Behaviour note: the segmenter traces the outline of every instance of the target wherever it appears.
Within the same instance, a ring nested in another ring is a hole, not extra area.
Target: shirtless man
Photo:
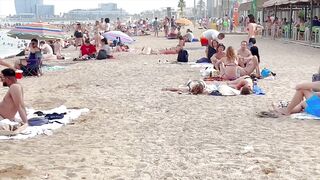
[[[255,20],[253,15],[249,15],[248,18],[249,16],[249,23],[247,28],[248,32],[248,37],[249,41],[248,39],[249,45],[250,47],[255,44],[256,44],[256,40],[255,37],[258,30],[259,29],[263,29],[263,26],[256,24]]]
[[[258,57],[252,55],[250,50],[247,47],[247,43],[246,41],[242,41],[241,43],[241,47],[238,51],[237,53],[238,59],[238,64],[240,67],[240,76],[251,75],[249,74],[253,73],[255,69],[257,77],[260,77],[260,73]]]
[[[1,71],[1,73],[0,78],[3,83],[4,86],[8,86],[9,90],[5,96],[2,102],[0,102],[0,119],[5,119],[14,120],[16,113],[18,112],[22,121],[17,129],[17,130],[23,127],[24,128],[28,125],[28,121],[25,106],[24,107],[23,91],[22,87],[18,82],[17,84],[17,80],[15,76],[15,71],[12,69],[8,68]],[[4,127],[0,123],[0,129]]]

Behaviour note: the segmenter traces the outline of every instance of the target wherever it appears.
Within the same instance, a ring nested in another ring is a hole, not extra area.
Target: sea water
[[[5,58],[16,55],[21,52],[24,48],[25,47],[25,43],[29,43],[28,42],[23,40],[17,39],[7,36],[7,32],[10,30],[0,30],[0,58]]]

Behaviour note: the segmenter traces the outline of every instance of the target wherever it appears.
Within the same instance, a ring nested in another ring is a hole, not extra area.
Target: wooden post
[[[292,8],[292,4],[290,4],[290,18],[289,16],[290,20],[289,23],[290,21],[289,28],[289,37],[291,40],[292,36],[292,28],[293,18],[292,20],[293,13]]]
[[[312,33],[313,33],[312,29],[313,25],[312,26],[313,14],[313,0],[311,0],[310,3],[310,11],[311,9],[310,16],[311,21],[310,24],[310,30],[309,28],[310,33],[309,37],[310,43],[311,46],[312,42]]]

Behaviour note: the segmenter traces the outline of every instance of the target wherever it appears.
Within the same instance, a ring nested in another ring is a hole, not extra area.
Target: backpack
[[[99,60],[107,59],[107,51],[103,49],[99,50],[99,51],[96,59]]]
[[[182,49],[182,50],[179,51],[177,61],[180,62],[188,62],[188,57],[189,55],[187,50]]]
[[[320,66],[319,69],[318,73],[314,74],[313,74],[312,78],[312,82],[320,81]]]

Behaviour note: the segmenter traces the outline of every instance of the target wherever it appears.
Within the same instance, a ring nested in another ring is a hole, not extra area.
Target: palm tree
[[[180,15],[183,16],[184,8],[186,7],[186,3],[185,0],[179,0],[178,5],[178,6],[180,9]]]

